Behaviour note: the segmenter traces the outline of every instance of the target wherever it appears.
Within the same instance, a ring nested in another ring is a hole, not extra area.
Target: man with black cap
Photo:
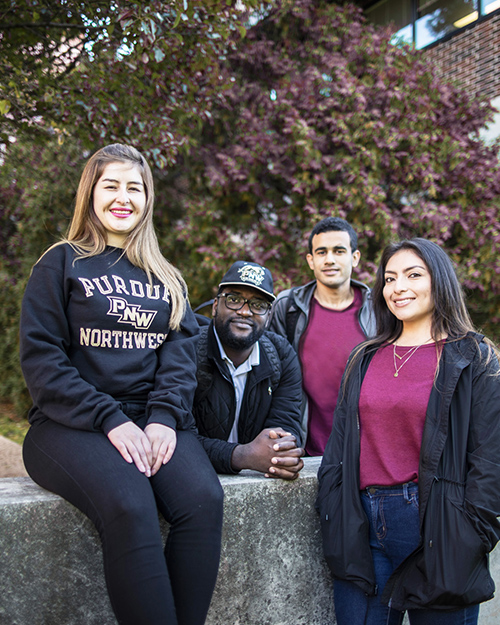
[[[262,472],[268,477],[295,479],[303,466],[300,434],[301,374],[297,356],[287,340],[267,330],[271,305],[274,300],[272,275],[268,269],[252,262],[236,261],[222,279],[212,308],[213,318],[209,325],[201,328],[198,349],[198,386],[195,397],[193,410],[201,441],[218,473],[236,473],[244,468]]]

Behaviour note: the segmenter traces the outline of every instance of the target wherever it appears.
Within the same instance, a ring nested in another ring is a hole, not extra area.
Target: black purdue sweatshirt
[[[196,382],[196,345],[198,338],[198,324],[188,305],[179,332],[169,330],[170,308],[169,294],[162,283],[155,281],[150,285],[143,270],[131,264],[118,248],[109,247],[99,256],[77,260],[75,252],[69,244],[62,244],[48,251],[34,267],[23,300],[20,330],[20,351],[22,370],[34,404],[29,415],[30,422],[48,418],[77,429],[107,432],[129,420],[122,408],[124,402],[144,402],[149,422],[159,423],[177,429],[188,429],[193,426],[192,403]]]

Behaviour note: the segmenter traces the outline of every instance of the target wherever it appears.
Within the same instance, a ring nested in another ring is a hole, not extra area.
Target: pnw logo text
[[[107,314],[118,317],[117,323],[130,324],[137,329],[147,330],[150,326],[158,311],[144,309],[139,305],[129,303],[123,298],[112,296],[108,296],[110,307]]]

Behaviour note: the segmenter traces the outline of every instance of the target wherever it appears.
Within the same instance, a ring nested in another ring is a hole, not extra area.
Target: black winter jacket
[[[280,427],[296,436],[298,446],[302,445],[300,432],[301,373],[297,357],[287,340],[271,332],[265,332],[259,340],[260,348],[260,364],[248,373],[238,424],[238,441],[243,444],[250,442],[265,428]],[[231,466],[231,456],[236,443],[227,442],[235,418],[236,398],[231,376],[226,363],[222,360],[213,329],[213,323],[200,329],[198,348],[197,386],[193,410],[201,441],[217,473],[236,473]]]
[[[444,344],[438,375],[430,395],[422,441],[419,468],[419,505],[421,541],[419,547],[394,571],[385,588],[382,600],[398,610],[426,607],[437,609],[455,609],[487,600],[493,597],[494,585],[488,569],[488,555],[500,537],[500,463],[500,381],[497,358],[493,357],[487,365],[487,347],[481,336],[470,333],[465,339]],[[362,381],[373,355],[365,352],[352,370],[336,408],[332,433],[328,442],[318,476],[319,488],[316,506],[320,513],[325,556],[334,577],[354,582],[368,594],[376,594],[372,560],[368,540],[368,523],[360,502],[359,489],[359,450],[360,442],[358,403]]]

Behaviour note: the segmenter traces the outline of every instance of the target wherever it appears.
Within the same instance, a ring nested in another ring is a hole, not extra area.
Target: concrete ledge
[[[266,479],[248,470],[237,476],[220,476],[225,493],[225,514],[222,555],[217,585],[206,625],[335,625],[330,575],[323,559],[318,518],[313,507],[317,485],[316,475],[320,459],[306,459],[300,478],[292,483]],[[82,513],[60,498],[38,487],[28,478],[0,478],[0,623],[7,625],[117,625],[105,590],[100,542],[94,527]],[[498,625],[500,621],[500,599],[496,598],[481,607],[479,625]],[[500,551],[497,547],[491,558],[492,576],[500,583]],[[162,521],[164,536],[168,531],[168,525]]]
[[[308,459],[299,479],[292,483],[266,479],[254,472],[246,471],[237,476],[220,476],[225,493],[225,518],[223,532],[223,547],[218,580],[206,625],[333,625],[334,621],[330,575],[323,560],[318,519],[313,506],[316,494],[316,475],[320,459]],[[7,478],[0,481],[0,623],[7,625],[116,625],[105,588],[100,541],[92,524],[83,514],[62,499],[40,488],[28,478]],[[162,521],[164,535],[169,527]]]

